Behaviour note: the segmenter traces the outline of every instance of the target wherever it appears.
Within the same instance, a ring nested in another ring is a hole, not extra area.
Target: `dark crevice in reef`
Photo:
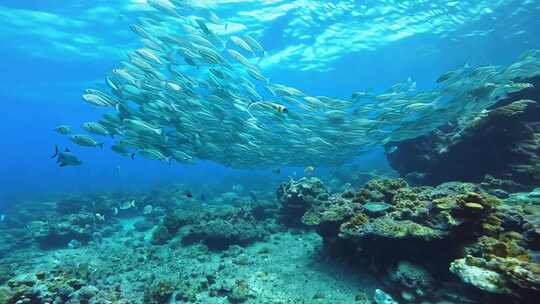
[[[387,158],[392,167],[410,182],[426,185],[436,185],[444,182],[457,180],[475,182],[482,182],[487,176],[500,180],[508,180],[513,183],[509,190],[521,190],[540,185],[540,103],[540,75],[531,79],[521,79],[516,81],[532,83],[534,87],[524,89],[518,92],[512,93],[498,102],[485,113],[479,114],[475,119],[464,121],[453,121],[424,136],[398,142],[390,142],[385,145]]]

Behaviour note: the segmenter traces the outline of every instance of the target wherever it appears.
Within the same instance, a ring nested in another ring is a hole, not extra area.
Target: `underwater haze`
[[[435,79],[444,71],[468,63],[472,66],[509,63],[522,53],[538,45],[538,5],[533,1],[460,1],[452,2],[392,1],[374,2],[342,1],[194,1],[213,10],[229,24],[232,33],[246,29],[257,34],[269,54],[261,63],[271,81],[293,85],[315,94],[348,98],[352,91],[371,89],[381,91],[411,76],[421,88],[433,88]],[[120,165],[130,184],[141,185],[170,177],[195,176],[205,168],[176,166],[144,161],[131,162],[108,151],[77,151],[86,164],[80,168],[59,170],[54,162],[45,161],[54,151],[54,145],[67,146],[70,142],[49,131],[61,123],[76,125],[95,118],[99,110],[84,106],[80,96],[85,88],[104,84],[104,75],[126,58],[126,52],[139,46],[136,35],[128,27],[151,9],[142,1],[79,1],[75,4],[59,4],[53,1],[2,1],[1,33],[3,42],[0,51],[4,61],[0,90],[5,106],[3,118],[4,142],[2,169],[2,184],[8,192],[23,192],[101,188],[120,183],[115,168]],[[212,172],[223,172],[219,166],[209,165]]]
[[[397,1],[225,0],[1,1],[0,6],[0,79],[2,154],[0,185],[0,303],[533,303],[540,294],[540,222],[540,108],[537,104],[540,91],[540,2],[532,0]]]

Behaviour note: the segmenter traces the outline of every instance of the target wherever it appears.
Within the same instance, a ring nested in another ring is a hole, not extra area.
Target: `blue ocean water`
[[[103,113],[102,109],[90,106],[81,99],[84,90],[90,88],[105,88],[105,76],[127,58],[127,53],[141,47],[139,38],[129,27],[141,17],[156,11],[144,0],[21,1],[17,0],[0,0],[0,97],[2,108],[0,115],[1,160],[0,167],[0,211],[15,207],[18,202],[36,200],[49,194],[145,191],[178,183],[198,195],[232,192],[237,185],[274,194],[280,183],[306,175],[304,166],[278,166],[261,169],[236,168],[211,160],[203,160],[193,164],[150,160],[137,156],[134,160],[118,155],[109,149],[113,139],[105,138],[105,148],[86,148],[75,145],[69,138],[52,131],[57,125],[66,124],[79,130],[82,122],[96,120]],[[540,49],[540,2],[533,0],[475,0],[453,1],[397,0],[369,1],[341,0],[325,1],[303,0],[194,0],[170,2],[197,6],[213,11],[226,25],[229,34],[252,32],[268,54],[257,62],[272,83],[285,84],[313,95],[349,99],[354,91],[383,92],[399,82],[415,81],[417,90],[428,90],[436,87],[439,76],[447,71],[464,66],[511,65],[523,53],[532,49]],[[314,175],[328,184],[338,173],[343,176],[357,172],[372,172],[391,177],[399,176],[388,163],[383,145],[379,145],[350,159],[350,166],[333,167],[314,165]],[[51,158],[56,147],[71,149],[84,164],[80,166],[61,167]],[[293,242],[296,237],[292,236],[283,242]]]
[[[538,4],[534,1],[434,1],[428,2],[416,1],[209,1],[205,3],[225,20],[230,16],[237,22],[247,21],[261,33],[261,43],[275,60],[264,70],[273,81],[289,84],[314,94],[348,97],[353,90],[383,90],[412,76],[419,88],[431,88],[440,73],[466,63],[476,65],[509,63],[523,52],[539,45]],[[55,145],[70,146],[70,142],[50,131],[61,122],[77,126],[83,121],[95,119],[97,111],[83,104],[80,97],[84,88],[103,83],[104,76],[124,58],[127,51],[137,46],[137,38],[128,27],[147,10],[142,1],[79,1],[75,4],[60,4],[56,1],[2,1],[0,24],[2,71],[0,75],[0,93],[3,104],[1,124],[3,142],[1,170],[2,194],[106,188],[124,183],[139,186],[177,178],[206,178],[209,171],[214,176],[242,173],[223,168],[219,164],[205,163],[195,166],[169,165],[143,160],[133,162],[107,151],[79,151],[85,166],[61,169],[48,159]],[[285,51],[292,46],[300,48],[290,55]],[[117,166],[121,167],[123,178],[117,175]],[[354,37],[354,43],[345,42]],[[377,152],[376,160],[383,155]],[[383,158],[378,163],[385,166]],[[339,35],[339,29],[347,32]]]

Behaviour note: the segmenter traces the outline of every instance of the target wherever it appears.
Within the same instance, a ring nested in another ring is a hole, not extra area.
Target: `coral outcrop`
[[[226,207],[207,210],[199,215],[197,220],[188,228],[187,232],[183,237],[182,241],[189,244],[199,240],[211,249],[225,249],[232,245],[246,245],[255,241],[261,240],[271,232],[275,231],[276,227],[272,220],[258,221],[254,216],[254,209],[248,206],[240,208],[230,208]]]
[[[300,219],[313,203],[314,201],[325,198],[328,194],[326,189],[323,184],[319,179],[313,177],[311,178],[303,178],[297,181],[292,180],[280,185],[276,193],[278,202],[281,204],[281,210],[282,222],[290,226],[298,226],[300,223]]]
[[[89,241],[93,238],[93,234],[96,230],[96,221],[93,215],[88,213],[86,214],[71,214],[67,216],[57,218],[46,221],[34,221],[29,224],[29,228],[32,236],[41,248],[65,247],[71,240],[76,240],[80,242],[85,243]]]
[[[353,193],[349,191],[316,197],[304,197],[301,206],[309,206],[301,219],[305,225],[313,226],[324,239],[326,247],[330,252],[347,255],[360,253],[362,258],[369,260],[375,268],[388,267],[390,279],[403,285],[402,298],[427,298],[434,296],[433,287],[435,281],[448,280],[451,271],[462,280],[489,294],[500,296],[510,303],[529,303],[540,294],[540,274],[537,254],[538,246],[538,222],[535,218],[540,212],[516,204],[510,205],[498,198],[482,191],[479,186],[468,183],[447,183],[434,187],[411,187],[403,179],[381,179],[370,181],[361,189]],[[293,189],[301,181],[290,181],[290,185],[282,185],[281,189]],[[278,193],[283,197],[293,197],[283,193]],[[323,189],[322,185],[316,184],[317,189]],[[415,259],[408,262],[407,258]]]

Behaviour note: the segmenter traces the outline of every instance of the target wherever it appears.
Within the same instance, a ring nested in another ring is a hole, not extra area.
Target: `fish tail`
[[[135,154],[137,153],[132,153],[130,156],[131,160],[134,160],[135,158]]]
[[[57,145],[55,145],[55,151],[54,155],[53,155],[49,158],[52,159],[56,157],[57,155],[58,157],[58,152],[59,150]]]

